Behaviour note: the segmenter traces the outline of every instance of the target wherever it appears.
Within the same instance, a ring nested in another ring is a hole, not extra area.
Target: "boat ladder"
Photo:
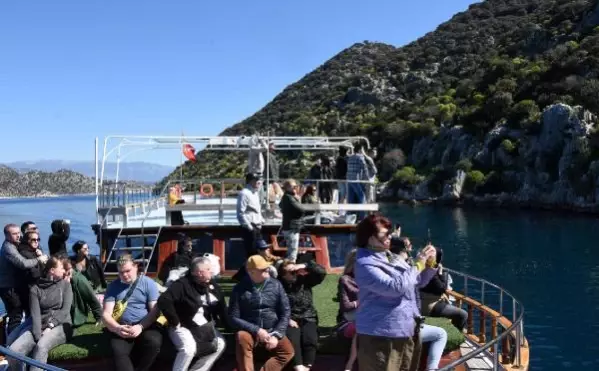
[[[107,267],[112,264],[116,264],[120,255],[125,254],[131,254],[135,262],[142,265],[144,275],[147,271],[149,266],[158,242],[158,237],[161,231],[162,227],[160,227],[157,233],[153,234],[141,233],[143,234],[123,234],[123,228],[120,229],[118,234],[114,241],[104,265],[104,271],[107,272]]]

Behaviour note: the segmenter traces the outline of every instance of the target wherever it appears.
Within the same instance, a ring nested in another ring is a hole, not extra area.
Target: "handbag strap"
[[[137,286],[138,283],[140,278],[138,276],[133,284],[131,285],[122,301],[124,303],[126,303],[130,297]]]

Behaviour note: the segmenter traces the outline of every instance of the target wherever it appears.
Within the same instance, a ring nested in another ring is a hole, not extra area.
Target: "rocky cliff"
[[[21,173],[11,168],[0,165],[0,197],[38,197],[60,195],[89,194],[95,192],[95,184],[94,179],[72,171],[66,170],[60,170],[56,172],[28,171],[30,172]]]
[[[378,43],[365,42],[353,45],[284,90],[256,114],[224,131],[225,135],[246,135],[257,133],[276,135],[366,135],[379,149],[379,180],[385,185],[383,195],[391,198],[447,200],[545,205],[592,209],[596,205],[599,164],[599,138],[595,113],[599,113],[599,0],[488,0],[474,5],[415,42],[400,48]],[[245,159],[240,156],[204,151],[198,154],[199,162],[183,164],[184,177],[242,177]],[[310,155],[299,153],[283,159],[282,176],[304,176]],[[178,177],[178,169],[169,176]]]

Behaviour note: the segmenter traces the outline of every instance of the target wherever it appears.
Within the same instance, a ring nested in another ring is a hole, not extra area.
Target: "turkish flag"
[[[191,144],[184,144],[183,147],[183,153],[186,158],[191,161],[196,162],[195,149]]]

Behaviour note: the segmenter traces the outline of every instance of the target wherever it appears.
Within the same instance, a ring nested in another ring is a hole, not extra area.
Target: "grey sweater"
[[[262,225],[264,221],[262,215],[260,197],[258,192],[247,187],[240,191],[237,201],[237,219],[241,226],[248,229],[252,229],[252,224],[257,225]]]
[[[65,324],[72,325],[71,314],[71,307],[73,299],[71,284],[65,280],[53,281],[46,278],[40,278],[37,284],[31,287],[30,294],[30,302],[32,322],[32,332],[35,340],[38,341],[42,333],[46,328],[59,326]]]
[[[5,240],[0,251],[0,288],[14,288],[21,285],[22,283],[17,281],[19,277],[23,277],[20,271],[24,271],[36,267],[38,263],[38,259],[28,259],[22,256],[18,251],[17,246]]]

